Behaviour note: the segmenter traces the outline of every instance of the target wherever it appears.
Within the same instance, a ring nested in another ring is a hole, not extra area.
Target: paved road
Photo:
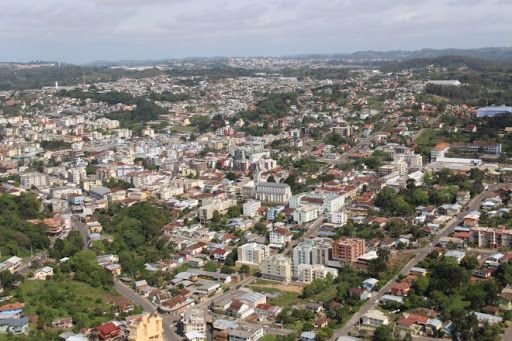
[[[436,245],[442,237],[450,235],[454,230],[460,220],[468,213],[477,209],[483,200],[488,197],[490,193],[498,188],[498,185],[490,185],[488,190],[481,193],[470,201],[466,210],[460,213],[446,224],[445,227],[438,231],[432,240],[432,243],[418,250],[416,256],[407,263],[402,269],[399,274],[395,276],[381,288],[378,292],[373,294],[371,298],[348,320],[342,328],[334,333],[331,340],[336,340],[338,337],[347,335],[359,322],[362,316],[363,315],[375,307],[377,300],[381,300],[382,296],[389,292],[390,287],[397,279],[399,275],[405,276],[410,273],[411,268],[415,266],[420,262],[425,259],[431,250],[431,245]]]
[[[502,339],[504,341],[508,341],[512,340],[512,324],[508,324],[510,325],[505,329]]]
[[[163,318],[164,340],[170,341],[174,341],[182,339],[176,333],[173,326],[175,321],[170,315],[164,314],[160,314],[157,309],[155,305],[150,302],[144,297],[138,294],[130,287],[119,280],[116,280],[114,284],[114,288],[122,295],[128,299],[135,304],[141,306],[144,310],[146,312],[159,314]]]
[[[79,231],[83,241],[83,249],[85,250],[89,248],[88,231],[86,224],[79,219],[81,218],[77,215],[73,215],[72,220],[72,230],[77,231]]]
[[[308,224],[307,229],[304,234],[304,235],[296,240],[295,240],[288,244],[288,246],[283,250],[282,254],[286,255],[290,253],[292,248],[296,245],[301,241],[316,236],[320,229],[323,225],[325,218],[324,214],[320,214],[318,218],[309,225]]]
[[[48,256],[48,252],[44,251],[33,256],[24,262],[16,271],[17,274],[23,275],[30,271],[31,270],[31,266],[33,262],[37,262],[41,263],[45,261]]]

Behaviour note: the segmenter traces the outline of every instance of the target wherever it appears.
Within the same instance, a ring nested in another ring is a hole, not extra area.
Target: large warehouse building
[[[477,109],[476,117],[492,117],[504,114],[512,114],[512,107],[508,106],[490,106],[488,107],[484,107]]]

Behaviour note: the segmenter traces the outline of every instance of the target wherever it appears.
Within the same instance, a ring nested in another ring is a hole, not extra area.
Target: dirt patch
[[[274,289],[285,292],[302,293],[303,289],[303,286],[291,284],[282,284],[278,283],[272,284],[268,284],[264,283],[266,284],[256,284],[255,286],[264,288],[273,289]]]

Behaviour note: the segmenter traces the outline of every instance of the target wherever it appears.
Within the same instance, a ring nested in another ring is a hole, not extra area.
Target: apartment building
[[[263,261],[266,258],[270,255],[270,249],[268,245],[259,244],[254,242],[252,243],[248,243],[238,247],[237,252],[238,256],[237,265],[241,265],[245,264],[251,266],[259,266]]]
[[[259,201],[250,199],[245,203],[243,205],[243,215],[249,217],[253,217],[257,215],[258,211],[261,207],[261,202]]]
[[[293,250],[292,254],[293,266],[293,270],[294,276],[298,277],[298,266],[302,264],[313,265],[319,264],[322,265],[326,265],[330,258],[331,250],[331,244],[330,239],[314,238],[316,239],[309,239],[305,240],[297,245]]]
[[[481,227],[472,227],[470,231],[470,242],[475,243],[478,247],[493,248],[512,247],[512,230],[508,229],[497,228]]]
[[[334,241],[332,245],[332,258],[336,260],[349,261],[355,261],[359,257],[365,253],[366,248],[364,239],[345,237]]]
[[[183,329],[184,333],[195,332],[200,333],[206,335],[206,325],[205,314],[202,309],[189,309],[184,312],[183,321],[182,319]]]
[[[292,276],[292,270],[291,261],[289,257],[279,254],[268,257],[261,264],[261,273],[263,278],[282,282],[287,283],[291,282]]]
[[[303,206],[294,210],[293,214],[293,218],[296,223],[300,224],[304,224],[312,221],[318,218],[318,210],[316,207],[312,206]]]
[[[32,173],[21,174],[20,177],[20,181],[21,187],[25,189],[29,189],[33,186],[38,188],[41,187],[46,187],[48,184],[47,180],[47,176],[44,174],[36,172],[30,172]]]
[[[327,221],[330,223],[336,224],[340,224],[342,225],[347,223],[348,217],[348,216],[345,211],[342,211],[338,212],[329,212],[327,215]]]
[[[332,278],[336,278],[338,274],[337,269],[326,267],[321,264],[301,264],[298,265],[297,278],[300,282],[309,284],[314,280],[318,278],[326,278],[328,274],[331,274]]]
[[[205,205],[199,208],[198,213],[199,218],[202,223],[209,221],[213,218],[213,214],[216,210],[221,214],[227,213],[228,209],[236,205],[237,203],[235,199],[227,199],[225,200],[219,200],[216,202],[211,204]]]

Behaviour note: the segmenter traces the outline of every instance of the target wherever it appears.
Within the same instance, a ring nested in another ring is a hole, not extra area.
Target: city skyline
[[[424,48],[474,48],[488,46],[512,46],[512,24],[506,18],[512,8],[512,4],[502,0],[474,1],[446,0],[432,0],[412,4],[407,1],[386,2],[377,0],[355,1],[261,1],[256,3],[249,1],[168,1],[108,0],[72,1],[52,0],[41,3],[29,0],[2,6],[0,17],[0,37],[7,48],[0,50],[0,61],[24,62],[34,60],[56,60],[72,63],[84,63],[98,60],[145,59],[222,56],[277,56],[319,53],[347,53],[364,50],[414,50]]]

